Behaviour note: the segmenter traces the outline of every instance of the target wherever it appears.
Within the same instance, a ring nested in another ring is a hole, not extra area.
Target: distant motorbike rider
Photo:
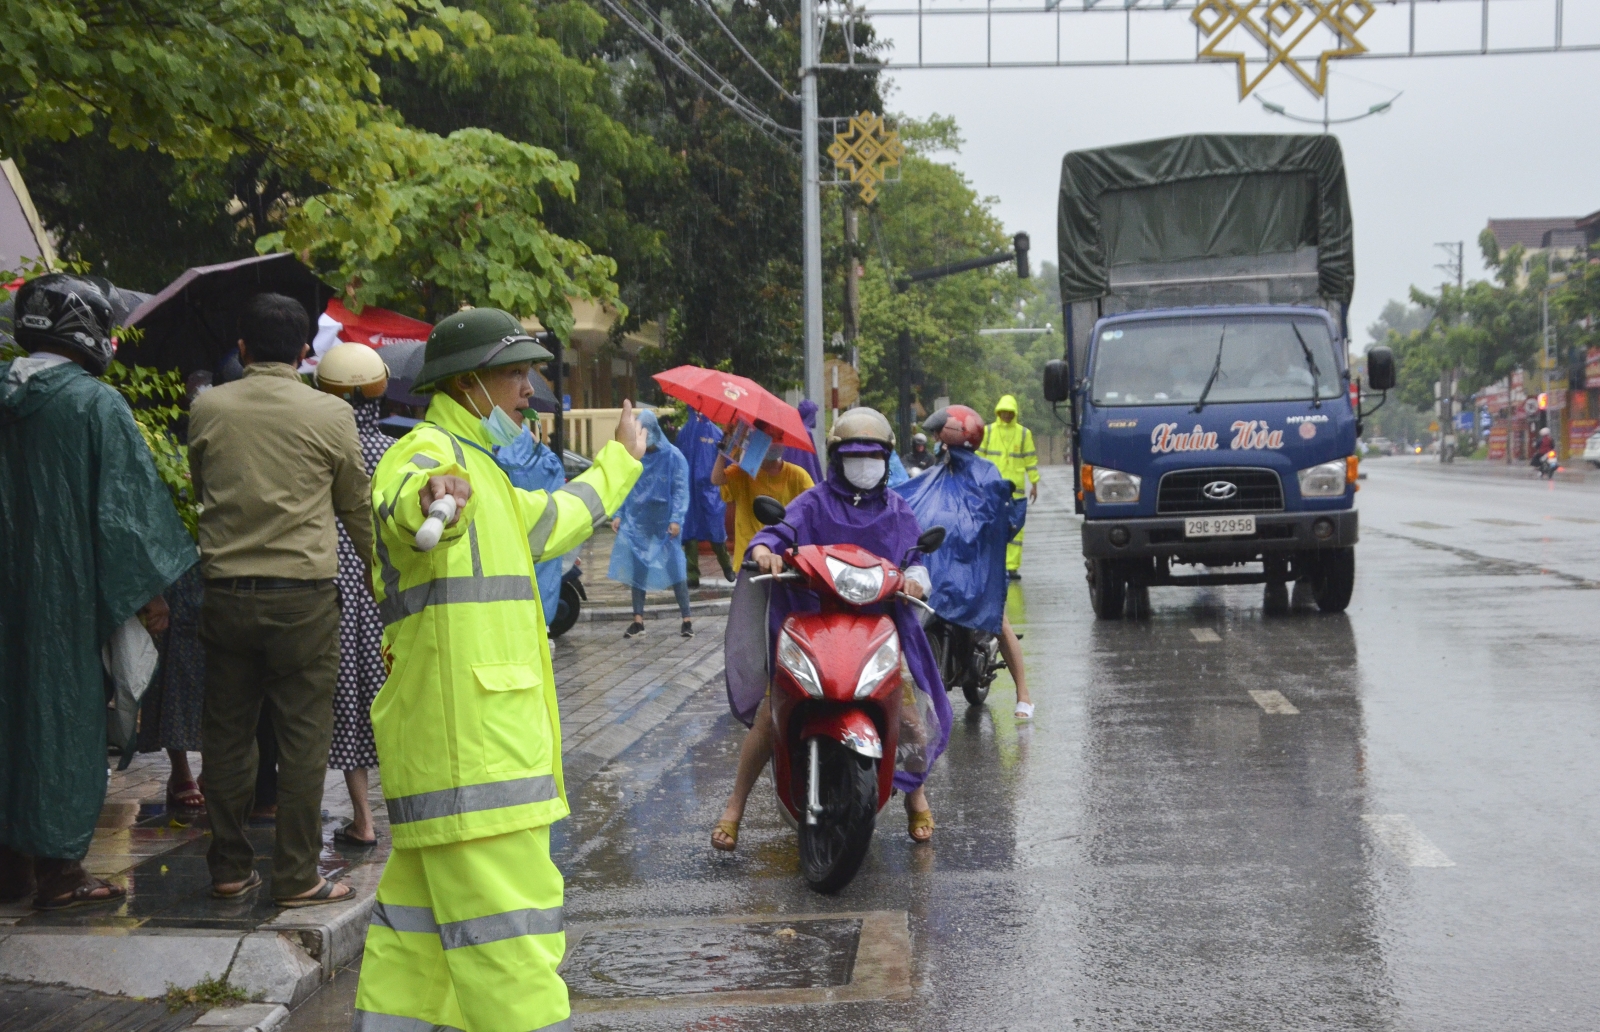
[[[889,421],[876,410],[860,407],[841,414],[830,431],[827,443],[828,468],[824,481],[795,498],[787,507],[785,524],[764,528],[754,536],[747,555],[767,574],[785,570],[781,552],[794,545],[851,543],[898,564],[912,548],[921,531],[912,510],[899,495],[886,490],[895,435]],[[935,825],[922,782],[947,742],[952,719],[934,658],[918,620],[907,605],[895,605],[893,614],[910,677],[907,690],[922,693],[937,727],[918,727],[916,732],[925,739],[925,766],[920,770],[897,770],[895,785],[905,793],[909,836],[918,844],[930,840]],[[774,734],[769,698],[762,698],[752,713],[736,708],[737,714],[752,727],[742,746],[735,786],[711,837],[714,848],[729,852],[736,847],[739,826],[750,791],[772,755]],[[771,621],[777,625],[788,611],[817,605],[810,593],[774,590]],[[931,586],[923,559],[915,558],[906,570],[906,594],[926,599]],[[919,707],[905,706],[902,719],[923,720],[912,715]],[[734,688],[730,680],[730,703],[734,703]]]
[[[911,452],[905,457],[904,462],[908,472],[914,477],[921,471],[927,469],[935,464],[935,457],[927,447],[928,438],[925,433],[919,432],[913,435]]]
[[[1531,451],[1530,464],[1536,468],[1543,469],[1549,456],[1557,450],[1552,433],[1548,427],[1542,427],[1539,432]],[[1553,466],[1556,460],[1549,460]]]
[[[1019,720],[1031,719],[1035,709],[1028,690],[1020,643],[1004,612],[1006,574],[1004,541],[1010,540],[1012,530],[1021,531],[1012,519],[1017,510],[1010,504],[1015,485],[1000,476],[996,466],[980,460],[975,450],[984,437],[984,422],[975,409],[956,404],[931,414],[922,426],[943,446],[943,461],[926,475],[917,478],[903,490],[920,521],[947,526],[946,544],[926,559],[935,588],[929,602],[937,613],[958,626],[973,626],[998,636],[1001,652],[1017,689],[1015,716]],[[1006,521],[1003,527],[972,526],[964,517],[985,510]],[[952,567],[976,562],[993,564],[976,579]],[[954,493],[937,480],[943,477],[959,479],[962,488]],[[952,493],[963,500],[952,507]]]

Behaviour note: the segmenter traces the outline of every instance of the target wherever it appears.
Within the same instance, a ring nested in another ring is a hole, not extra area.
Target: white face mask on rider
[[[842,461],[843,475],[850,484],[860,490],[869,490],[878,486],[884,479],[887,467],[886,459],[879,457],[846,455]]]

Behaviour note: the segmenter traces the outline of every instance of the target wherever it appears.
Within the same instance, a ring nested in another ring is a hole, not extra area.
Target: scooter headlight
[[[882,591],[884,580],[882,567],[862,568],[856,567],[829,556],[825,560],[837,593],[847,601],[858,604],[865,604],[875,601]]]
[[[1297,471],[1301,495],[1308,498],[1339,497],[1345,495],[1347,483],[1347,464],[1345,459],[1339,459]]]
[[[898,635],[892,631],[887,640],[877,648],[862,668],[854,694],[855,699],[859,699],[871,694],[888,676],[898,669],[900,660]]]
[[[820,679],[813,664],[803,648],[787,631],[783,631],[780,635],[777,651],[778,658],[781,664],[796,680],[805,691],[814,698],[822,698],[824,694]]]

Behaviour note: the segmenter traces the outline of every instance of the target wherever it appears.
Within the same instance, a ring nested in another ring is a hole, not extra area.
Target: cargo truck
[[[1348,363],[1348,310],[1354,283],[1352,221],[1340,144],[1329,135],[1195,135],[1066,154],[1062,167],[1058,219],[1059,266],[1066,353],[1045,368],[1045,398],[1066,405],[1090,599],[1098,618],[1140,613],[1153,586],[1264,584],[1264,610],[1287,611],[1294,584],[1324,612],[1342,612],[1352,599],[1358,534],[1356,441],[1361,431],[1362,390]],[[1367,354],[1367,389],[1380,393],[1394,386],[1393,356],[1376,347]]]

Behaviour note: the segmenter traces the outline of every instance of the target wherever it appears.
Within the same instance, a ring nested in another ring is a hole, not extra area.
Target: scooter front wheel
[[[836,894],[852,880],[863,861],[873,833],[878,801],[878,780],[876,761],[851,751],[832,739],[816,738],[802,744],[808,754],[815,744],[815,752],[806,759],[816,764],[818,814],[813,822],[804,814],[799,824],[799,850],[802,875],[812,889],[824,894]]]

